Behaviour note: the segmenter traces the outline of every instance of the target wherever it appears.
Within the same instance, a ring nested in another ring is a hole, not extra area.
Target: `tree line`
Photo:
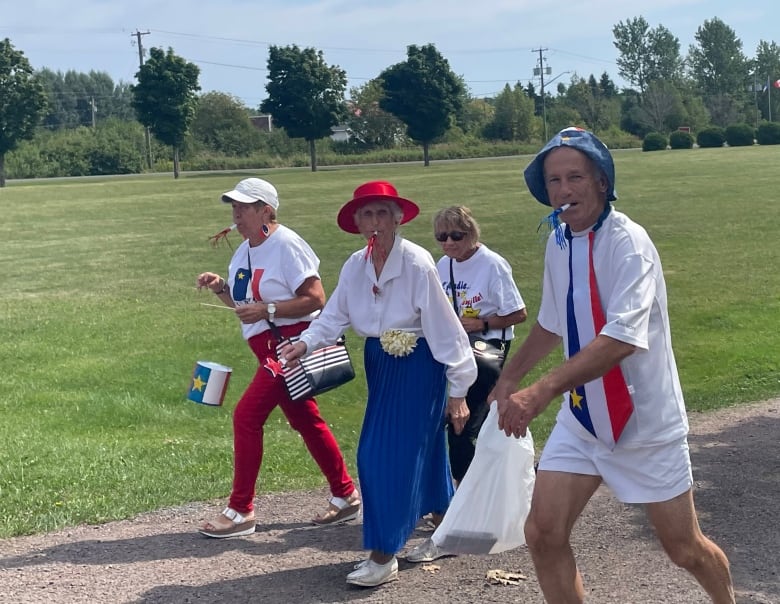
[[[152,48],[136,74],[136,84],[114,83],[107,73],[34,71],[24,55],[6,39],[0,42],[0,186],[5,185],[6,157],[10,152],[14,175],[34,175],[141,172],[153,157],[171,159],[174,176],[179,177],[181,157],[218,163],[231,157],[281,156],[306,151],[311,169],[316,171],[318,149],[345,155],[421,146],[425,165],[429,164],[431,144],[444,143],[478,148],[497,143],[538,144],[546,133],[574,124],[590,128],[606,140],[673,132],[684,125],[694,133],[708,127],[747,124],[754,128],[780,114],[780,49],[774,41],[760,41],[752,58],[747,57],[734,30],[717,17],[706,21],[696,30],[694,42],[683,55],[678,37],[663,25],[652,26],[641,16],[617,23],[612,30],[619,74],[630,86],[619,90],[607,72],[585,77],[573,72],[568,83],[559,82],[554,90],[537,91],[534,84],[509,83],[493,98],[472,98],[462,77],[453,72],[446,58],[432,44],[408,46],[406,60],[385,68],[376,78],[348,91],[346,73],[338,65],[329,65],[320,50],[295,46],[269,46],[267,96],[254,110],[230,95],[214,91],[199,95],[199,68],[169,49]],[[270,114],[276,129],[261,133],[249,120],[257,112]],[[325,142],[336,124],[348,127],[349,141],[342,143]]]

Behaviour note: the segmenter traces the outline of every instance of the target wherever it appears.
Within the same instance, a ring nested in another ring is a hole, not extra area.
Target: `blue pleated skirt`
[[[364,352],[364,358],[368,389],[367,406],[357,453],[357,461],[363,505],[363,540],[365,549],[391,554],[401,550],[422,516],[430,512],[444,513],[454,492],[446,448],[445,418],[446,396],[446,367],[434,359],[424,338],[419,338],[412,353],[404,357],[394,357],[384,352],[378,338],[367,338]]]

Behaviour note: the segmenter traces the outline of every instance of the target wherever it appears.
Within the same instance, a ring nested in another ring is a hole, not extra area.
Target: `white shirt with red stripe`
[[[612,210],[595,235],[592,253],[594,271],[606,323],[599,333],[636,346],[638,350],[619,363],[634,405],[634,410],[618,442],[617,447],[631,447],[669,442],[687,434],[688,421],[671,341],[665,283],[659,256],[646,231],[622,213]],[[546,247],[543,289],[538,321],[543,328],[562,337],[564,351],[568,351],[567,318],[567,296],[569,285],[569,249],[559,247],[551,234]],[[595,438],[576,418],[570,409],[570,393],[566,393],[557,420],[584,439]],[[580,333],[580,350],[591,341]],[[586,236],[589,231],[571,234],[576,238]],[[573,270],[584,270],[583,263],[577,262]],[[574,306],[590,302],[577,300]]]

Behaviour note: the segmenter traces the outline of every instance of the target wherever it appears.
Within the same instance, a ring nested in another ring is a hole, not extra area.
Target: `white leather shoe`
[[[347,575],[346,582],[355,585],[367,587],[375,587],[398,578],[398,563],[396,557],[393,557],[387,564],[379,564],[369,559],[355,570]]]
[[[438,547],[431,538],[427,538],[421,543],[414,547],[406,557],[406,560],[413,563],[430,562],[445,557],[453,556],[456,555]]]

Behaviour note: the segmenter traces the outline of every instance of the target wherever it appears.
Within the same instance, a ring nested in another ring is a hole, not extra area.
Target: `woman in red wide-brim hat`
[[[447,457],[444,423],[447,418],[459,432],[469,417],[464,395],[476,377],[476,367],[467,336],[445,294],[430,252],[400,236],[397,228],[417,216],[420,208],[412,201],[399,196],[394,186],[386,181],[370,181],[356,188],[353,197],[339,210],[337,222],[344,231],[363,235],[368,244],[350,256],[341,270],[338,285],[318,318],[302,333],[300,341],[281,352],[290,362],[321,346],[334,342],[349,327],[366,339],[364,354],[368,400],[358,448],[357,461],[364,508],[363,542],[370,555],[347,576],[347,583],[374,587],[397,578],[397,553],[402,549],[423,514],[445,511],[454,492]]]

